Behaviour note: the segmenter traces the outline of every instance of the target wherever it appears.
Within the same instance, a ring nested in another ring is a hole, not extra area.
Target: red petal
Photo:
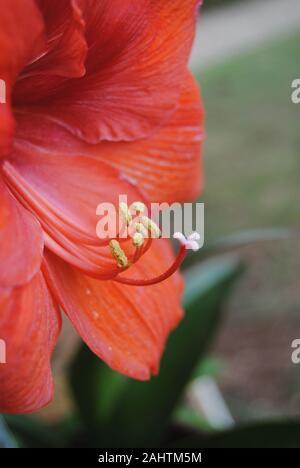
[[[2,157],[4,157],[10,152],[12,139],[14,134],[15,124],[14,118],[12,113],[11,108],[9,103],[0,103],[0,162]]]
[[[136,379],[145,380],[158,372],[160,359],[169,333],[178,323],[182,316],[182,310],[180,306],[180,300],[182,289],[182,282],[178,274],[155,286],[141,287],[126,286],[110,281],[97,281],[81,274],[53,256],[49,255],[45,266],[47,279],[54,294],[74,325],[80,335],[94,353],[106,362],[111,368]],[[128,275],[142,277],[146,275],[150,277],[155,276],[168,268],[174,258],[167,241],[155,241],[154,245],[138,264],[129,269]]]
[[[90,145],[82,142],[56,125],[36,116],[19,115],[17,119],[18,123],[18,136],[22,141],[29,140],[37,146],[43,146],[44,151],[55,153],[58,148],[71,155],[75,154],[85,154],[108,162],[126,175],[131,182],[136,185],[150,201],[164,202],[184,201],[195,198],[201,190],[203,184],[202,175],[201,152],[204,136],[204,112],[197,84],[189,73],[185,80],[178,110],[167,125],[150,138],[134,142],[103,142],[97,145]]]
[[[154,1],[144,0],[76,0],[83,11],[83,16],[86,22],[86,33],[89,49],[86,66],[87,70],[86,76],[78,80],[73,80],[69,82],[46,100],[31,107],[30,111],[43,113],[62,125],[75,135],[91,143],[97,143],[102,140],[118,141],[139,139],[151,134],[169,120],[177,105],[195,30],[199,0],[158,0]]]
[[[24,284],[31,280],[36,274],[39,271],[43,252],[43,236],[41,228],[39,224],[32,215],[19,204],[8,191],[0,176],[0,280],[0,288],[7,288]]]
[[[19,152],[15,152],[10,159],[3,164],[3,172],[10,187],[14,194],[29,210],[33,212],[41,224],[44,232],[46,246],[64,259],[87,273],[102,277],[111,277],[118,273],[117,263],[111,254],[108,244],[110,239],[98,239],[96,229],[101,216],[97,215],[97,208],[100,203],[111,203],[115,208],[118,215],[119,195],[126,195],[129,204],[142,198],[139,192],[125,180],[121,178],[119,172],[101,161],[89,157],[67,156],[60,154],[46,154],[40,149],[30,147],[24,143],[20,148]]]
[[[43,30],[43,25],[40,14],[33,0],[1,0],[0,23],[0,48],[1,52],[0,63],[0,79],[5,81],[6,89],[6,105],[0,104],[0,158],[8,153],[14,128],[13,118],[10,107],[11,99],[11,91],[18,74],[35,53],[37,47],[39,47],[43,40],[42,32]]]
[[[38,100],[52,92],[67,78],[76,78],[85,75],[85,62],[87,51],[87,46],[84,35],[85,24],[81,12],[74,2],[70,0],[37,0],[45,21],[47,40],[45,47],[41,50],[35,60],[25,68],[14,89],[14,99],[17,104],[22,104]]]
[[[201,153],[204,136],[204,110],[199,94],[198,85],[191,75],[188,75],[181,97],[179,108],[169,123],[156,134],[145,140],[123,143],[103,143],[95,148],[91,148],[91,153],[102,159],[108,159],[110,163],[128,176],[133,183],[137,185],[147,198],[157,202],[169,202],[194,200],[203,189],[203,177]]]
[[[53,394],[53,385],[50,364],[50,358],[60,330],[60,318],[59,313],[49,293],[43,277],[40,272],[30,283],[21,288],[10,291],[0,290],[0,322],[1,338],[6,346],[6,364],[0,364],[0,413],[26,413],[35,411],[49,403]]]

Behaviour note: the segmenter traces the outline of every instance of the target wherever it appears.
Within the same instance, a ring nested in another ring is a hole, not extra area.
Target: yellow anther
[[[121,247],[118,241],[114,240],[111,240],[109,244],[110,249],[113,256],[117,261],[118,265],[118,267],[123,268],[128,266],[128,261],[127,257],[125,253]]]
[[[141,223],[135,223],[134,227],[137,234],[138,233],[139,233],[143,235],[143,237],[147,238],[148,236],[148,231],[146,227]]]
[[[148,232],[150,232],[152,237],[156,238],[160,238],[161,236],[161,232],[159,228],[155,222],[154,222],[149,218],[145,216],[144,215],[141,219],[141,223],[147,228]]]
[[[144,212],[146,208],[145,204],[141,202],[137,201],[138,202],[134,202],[131,206],[131,207],[135,212],[139,214],[144,213]]]
[[[129,209],[126,203],[122,202],[119,205],[119,209],[122,216],[125,221],[126,221],[127,225],[131,225],[130,224],[132,221],[132,217],[130,213]]]
[[[144,236],[140,233],[136,232],[133,237],[133,245],[136,247],[141,247],[144,243]]]

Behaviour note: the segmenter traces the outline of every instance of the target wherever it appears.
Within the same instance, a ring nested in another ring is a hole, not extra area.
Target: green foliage
[[[79,426],[78,421],[73,418],[54,425],[48,425],[42,422],[36,416],[18,415],[5,415],[4,418],[11,431],[16,437],[18,441],[18,445],[22,447],[41,448],[62,448],[67,445]]]
[[[17,448],[17,443],[15,439],[8,428],[4,419],[4,418],[0,416],[0,448]]]
[[[235,257],[226,257],[195,266],[187,275],[187,285],[184,301],[186,317],[170,339],[161,366],[160,375],[148,382],[137,382],[121,376],[110,370],[84,347],[74,361],[71,371],[71,380],[75,398],[82,418],[85,422],[86,428],[91,430],[90,439],[95,446],[109,447],[113,446],[124,447],[136,447],[157,446],[163,442],[168,430],[173,413],[180,401],[185,388],[216,332],[222,313],[222,306],[230,288],[241,271],[241,262]]]

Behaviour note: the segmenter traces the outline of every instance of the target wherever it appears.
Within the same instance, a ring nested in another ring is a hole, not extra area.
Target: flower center
[[[120,213],[127,227],[132,234],[132,241],[133,245],[136,249],[133,261],[134,264],[151,246],[152,238],[160,239],[162,235],[160,230],[156,223],[151,219],[144,215],[145,205],[140,202],[136,202],[132,205],[132,209],[137,213],[137,218],[134,218],[133,214],[125,203],[121,203],[119,207]],[[171,276],[179,269],[185,258],[189,249],[196,251],[200,248],[197,242],[200,238],[199,234],[195,232],[187,238],[181,233],[177,232],[173,237],[179,241],[181,245],[177,255],[172,265],[163,273],[155,277],[148,279],[143,279],[125,278],[119,275],[112,280],[120,283],[135,286],[145,286],[157,284],[165,280]],[[112,255],[115,259],[119,268],[123,271],[129,267],[130,263],[118,240],[111,240],[109,244]]]

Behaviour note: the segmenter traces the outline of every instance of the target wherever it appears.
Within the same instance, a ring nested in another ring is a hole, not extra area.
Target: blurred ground
[[[300,0],[204,0],[199,22],[197,34],[190,62],[193,70],[197,71],[217,63],[223,62],[237,54],[245,52],[266,42],[270,42],[275,38],[288,35],[300,25]],[[208,8],[215,5],[214,9]]]
[[[300,33],[286,40],[259,49],[198,74],[201,85],[207,113],[207,137],[205,151],[205,170],[206,182],[205,201],[207,205],[206,214],[206,234],[215,236],[236,230],[264,226],[290,225],[299,223],[300,147],[300,107],[291,102],[291,82],[300,75]]]
[[[296,338],[300,338],[300,315],[298,309],[298,314],[287,316],[276,317],[271,320],[263,317],[255,320],[236,318],[231,310],[226,325],[223,329],[214,351],[223,361],[223,369],[218,379],[219,383],[231,412],[236,420],[243,421],[255,420],[271,416],[300,416],[300,367],[291,362],[291,342]]]
[[[227,318],[213,353],[224,361],[224,370],[220,378],[220,383],[235,417],[242,419],[257,418],[268,414],[300,414],[300,367],[291,363],[291,341],[300,337],[300,243],[299,239],[300,165],[300,107],[291,103],[291,82],[300,76],[300,26],[299,33],[292,33],[289,38],[279,39],[234,58],[223,60],[222,64],[207,68],[198,74],[206,104],[207,118],[207,140],[205,154],[206,187],[204,198],[206,205],[206,241],[227,233],[260,227],[292,226],[299,229],[297,235],[289,241],[285,240],[256,245],[243,249],[242,253],[247,260],[248,270],[230,301]]]

